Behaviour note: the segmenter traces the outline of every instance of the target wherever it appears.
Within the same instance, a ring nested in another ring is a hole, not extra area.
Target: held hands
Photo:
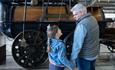
[[[76,65],[75,60],[71,60],[71,62],[72,62],[74,66],[72,70],[77,70],[76,67]]]
[[[75,66],[73,69],[73,70],[77,70]]]
[[[76,66],[74,65],[76,64],[72,64],[75,66],[71,69],[69,70],[77,70]]]

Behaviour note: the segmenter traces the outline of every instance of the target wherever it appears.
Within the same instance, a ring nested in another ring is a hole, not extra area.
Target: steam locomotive
[[[46,45],[47,41],[46,28],[48,24],[52,24],[51,25],[55,24],[59,26],[62,29],[63,35],[61,38],[62,39],[65,41],[67,47],[67,52],[68,60],[70,55],[72,44],[72,42],[73,32],[76,25],[75,26],[75,22],[72,18],[72,15],[70,11],[70,8],[77,3],[77,0],[0,0],[0,6],[1,10],[0,15],[1,26],[0,28],[3,33],[12,38],[14,38],[14,41],[12,45],[12,55],[15,61],[21,66],[28,69],[36,69],[40,67],[40,65],[44,64],[46,62],[47,58],[46,48],[47,44]],[[92,13],[98,21],[100,26],[104,26],[104,27],[101,27],[102,28],[101,30],[102,32],[105,27],[105,22],[100,22],[105,19],[104,14],[101,8],[102,7],[87,7],[88,11]]]

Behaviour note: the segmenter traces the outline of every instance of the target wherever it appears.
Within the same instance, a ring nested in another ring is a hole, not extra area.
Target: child
[[[49,60],[49,70],[64,70],[64,66],[68,67],[70,70],[73,70],[75,66],[74,64],[67,59],[66,54],[66,48],[64,42],[60,39],[59,39],[62,34],[62,33],[58,26],[56,25],[51,25],[53,26],[48,25],[47,30],[48,41],[48,45],[47,49]]]

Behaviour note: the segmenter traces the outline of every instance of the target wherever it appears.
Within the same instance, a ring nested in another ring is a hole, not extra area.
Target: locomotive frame
[[[38,4],[36,4],[31,8],[30,4],[27,4],[27,0],[18,0],[14,2],[14,4],[11,3],[13,2],[3,2],[5,7],[5,11],[4,9],[5,15],[5,21],[3,23],[4,25],[2,26],[3,30],[3,31],[6,35],[15,39],[12,45],[12,54],[15,61],[21,66],[28,69],[36,69],[40,67],[40,65],[44,64],[46,62],[47,58],[46,48],[47,44],[46,45],[47,41],[46,28],[48,24],[52,24],[51,25],[55,24],[59,26],[62,30],[63,36],[60,38],[63,39],[65,41],[67,50],[67,57],[69,58],[71,50],[72,44],[72,42],[73,32],[76,25],[75,24],[75,20],[74,22],[71,18],[72,16],[69,10],[69,6],[72,6],[78,2],[75,0],[64,0],[64,2],[61,1],[63,0],[56,0],[52,2],[52,0],[48,0],[50,1],[48,3],[47,0],[43,0],[45,1],[44,3],[42,0],[38,0]],[[104,17],[103,10],[102,12],[101,7],[88,7],[87,9],[95,16],[98,21],[99,25],[103,27],[100,27],[101,32],[103,32],[103,29],[105,29],[106,22],[102,22],[102,20],[106,19]],[[42,7],[40,8],[41,10],[45,9],[39,14],[41,15],[41,13],[44,15],[40,16],[41,17],[34,15],[36,12],[40,12],[39,11],[35,9],[39,7]],[[58,10],[61,6],[62,10],[60,13],[59,12]],[[59,15],[57,16],[60,18],[54,17],[57,19],[53,19],[55,14],[55,16]],[[21,17],[22,13],[24,16],[25,17]],[[23,8],[23,11],[19,11],[18,9],[22,10]],[[28,16],[28,14],[35,16]],[[104,33],[100,33],[100,35],[102,34]],[[57,8],[54,10],[52,9]],[[34,13],[34,14],[32,13],[33,11]],[[61,12],[61,16],[60,14]],[[109,48],[111,48],[110,46]],[[70,1],[72,2],[69,2]],[[28,10],[29,9],[31,10]],[[53,14],[52,13],[53,11]],[[57,12],[55,13],[54,12]],[[63,18],[64,17],[66,18]]]

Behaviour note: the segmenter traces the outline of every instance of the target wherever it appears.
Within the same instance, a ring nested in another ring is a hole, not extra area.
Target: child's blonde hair
[[[55,38],[57,32],[59,28],[57,25],[48,25],[47,28],[47,34],[48,38]]]
[[[59,28],[57,25],[48,25],[47,28],[47,38],[48,36],[47,45],[47,52],[50,52],[51,50],[51,44],[50,46],[51,42],[51,38],[55,38],[56,36],[56,34]]]

